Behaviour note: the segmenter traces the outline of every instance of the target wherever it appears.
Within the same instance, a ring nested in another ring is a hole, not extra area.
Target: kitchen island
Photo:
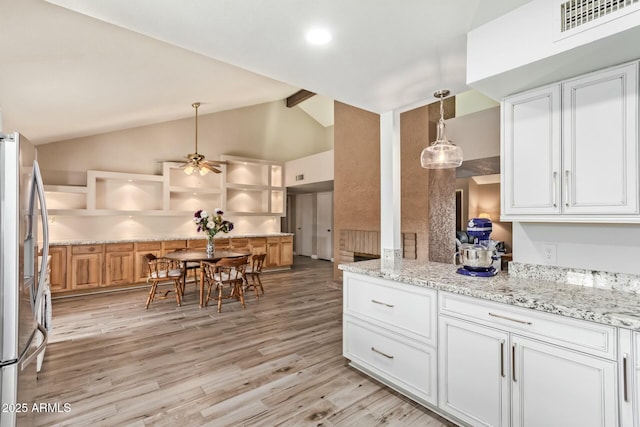
[[[545,271],[543,267],[512,264],[512,274],[501,273],[491,279],[456,275],[456,265],[404,260],[389,268],[375,260],[339,265],[344,274],[343,352],[354,367],[372,376],[416,401],[462,425],[493,425],[632,426],[638,417],[634,404],[639,404],[638,379],[640,372],[640,297],[635,291],[638,277],[573,271]]]
[[[59,241],[50,243],[51,267],[51,288],[53,293],[60,294],[81,293],[135,286],[145,283],[147,278],[147,266],[145,255],[150,253],[158,257],[174,251],[188,249],[205,250],[207,240],[203,237],[173,237],[163,236],[155,238],[147,238]],[[293,263],[293,233],[270,233],[268,234],[248,234],[228,236],[215,239],[216,249],[248,252],[252,254],[266,253],[265,270],[274,269],[290,268]]]

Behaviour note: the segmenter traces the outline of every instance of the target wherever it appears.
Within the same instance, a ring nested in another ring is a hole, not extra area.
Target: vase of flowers
[[[217,209],[212,213],[202,210],[195,211],[194,220],[197,226],[197,231],[206,233],[207,241],[207,254],[212,255],[215,250],[214,238],[216,234],[220,232],[227,233],[233,230],[234,226],[232,222],[222,219],[223,212],[221,209]]]

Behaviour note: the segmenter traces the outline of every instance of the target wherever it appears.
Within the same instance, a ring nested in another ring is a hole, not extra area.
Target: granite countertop
[[[78,245],[81,244],[100,244],[119,243],[142,242],[168,241],[173,240],[206,240],[204,236],[187,237],[181,236],[159,236],[157,237],[142,237],[126,239],[86,239],[62,241],[53,241],[49,242],[50,246]],[[242,234],[224,235],[215,238],[242,238],[267,237],[294,236],[294,233],[253,233],[251,234]]]
[[[632,292],[583,286],[574,284],[548,281],[534,278],[519,278],[503,272],[490,278],[464,276],[456,273],[458,265],[402,259],[393,268],[383,268],[380,260],[365,261],[338,265],[340,270],[363,274],[413,285],[425,287],[541,311],[613,326],[618,326],[640,331],[640,295]]]

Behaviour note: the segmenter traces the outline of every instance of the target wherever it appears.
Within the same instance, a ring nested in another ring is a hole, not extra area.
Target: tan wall
[[[428,261],[429,255],[428,188],[429,171],[420,166],[420,155],[423,149],[428,145],[430,140],[429,131],[429,107],[425,106],[401,114],[401,232],[406,233],[416,233],[416,254],[418,260]]]
[[[334,103],[334,150],[335,154],[334,165],[334,237],[334,255],[338,261],[339,248],[339,238],[341,230],[359,230],[380,231],[380,122],[379,115],[338,102]],[[341,275],[337,268],[337,261],[334,265],[334,279],[339,280]]]
[[[469,218],[477,217],[481,213],[488,213],[491,218],[493,228],[491,238],[498,241],[504,241],[508,249],[512,248],[512,224],[509,222],[500,222],[500,183],[479,185],[475,183],[473,179],[469,179]]]
[[[70,140],[38,145],[38,155],[46,184],[60,184],[85,185],[87,169],[152,174],[161,174],[161,160],[180,160],[195,149],[195,122],[193,117],[184,119]],[[198,152],[211,159],[218,159],[221,154],[281,161],[286,161],[333,149],[333,139],[331,129],[326,129],[299,108],[287,108],[282,100],[243,108],[199,116],[198,131]]]

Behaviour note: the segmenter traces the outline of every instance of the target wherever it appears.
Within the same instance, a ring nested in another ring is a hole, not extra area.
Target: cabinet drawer
[[[595,323],[532,310],[445,292],[440,292],[440,314],[448,314],[474,321],[478,321],[484,324],[551,342],[557,345],[611,359],[616,359],[616,331],[615,327]]]
[[[280,237],[282,243],[292,243],[293,241],[293,236],[284,236]]]
[[[135,250],[140,252],[143,251],[157,251],[161,250],[162,246],[162,242],[158,241],[154,242],[139,242],[135,243]]]
[[[413,338],[425,343],[435,346],[436,342],[437,310],[436,312],[437,296],[436,290],[398,283],[382,279],[345,272],[344,277],[344,312],[366,320],[375,322],[383,326],[390,326],[405,334],[411,334]]]
[[[374,330],[364,323],[346,315],[344,321],[343,346],[344,356],[349,359],[358,367],[362,368],[385,382],[392,387],[409,393],[428,403],[437,405],[437,355],[435,349],[406,339],[399,335]]]
[[[134,247],[134,243],[118,243],[116,244],[109,244],[105,245],[106,249],[106,252],[129,252],[133,251]]]
[[[80,245],[76,246],[72,246],[72,254],[84,254],[101,253],[103,249],[103,245]]]
[[[171,241],[166,241],[162,242],[162,245],[163,249],[182,249],[187,247],[186,242],[185,240],[173,240]]]
[[[267,242],[270,243],[279,243],[281,242],[281,238],[279,237],[267,237]]]

